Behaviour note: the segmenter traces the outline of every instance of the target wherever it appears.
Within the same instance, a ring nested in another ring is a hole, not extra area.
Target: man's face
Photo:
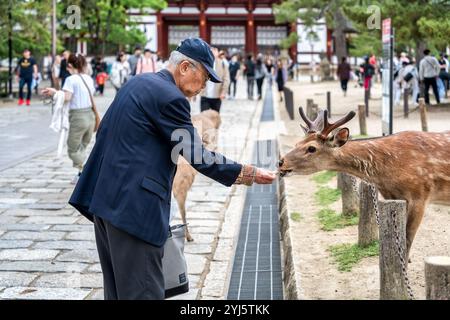
[[[198,95],[202,89],[206,86],[206,82],[207,82],[209,78],[207,72],[201,64],[195,64],[195,65],[190,62],[185,60],[177,66],[177,71],[178,80],[177,82],[178,86],[185,96],[189,98]]]
[[[27,50],[23,52],[23,56],[25,59],[29,59],[30,57],[30,51]]]
[[[64,51],[63,54],[63,58],[67,60],[69,57],[69,51]]]

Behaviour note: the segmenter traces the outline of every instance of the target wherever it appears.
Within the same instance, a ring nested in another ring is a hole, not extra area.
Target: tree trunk
[[[415,55],[417,69],[419,66],[420,61],[424,56],[423,52],[426,48],[426,44],[425,41],[421,40],[419,40],[416,42],[416,46]]]
[[[114,8],[115,4],[115,0],[111,0],[110,3],[110,8],[109,6],[106,22],[106,27],[104,31],[102,42],[102,56],[104,56],[105,55],[106,39],[109,34],[110,30],[111,22],[112,9]]]

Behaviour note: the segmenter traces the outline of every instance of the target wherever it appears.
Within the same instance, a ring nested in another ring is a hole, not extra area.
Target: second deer
[[[186,203],[187,195],[194,181],[197,172],[181,155],[178,159],[177,170],[174,178],[172,190],[177,203],[183,224],[186,224]],[[211,110],[206,110],[192,117],[192,122],[201,137],[204,144],[209,150],[213,151],[217,148],[218,133],[218,129],[221,123],[220,115],[217,111]],[[193,241],[193,239],[189,232],[187,225],[186,228],[186,239],[189,241]]]

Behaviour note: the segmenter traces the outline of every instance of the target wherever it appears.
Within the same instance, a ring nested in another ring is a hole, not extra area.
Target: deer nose
[[[284,162],[284,159],[280,159],[278,165],[279,167],[283,167],[282,166]]]

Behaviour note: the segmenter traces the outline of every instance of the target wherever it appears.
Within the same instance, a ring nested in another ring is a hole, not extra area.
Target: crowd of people
[[[393,63],[394,75],[393,73],[394,104],[398,106],[402,95],[412,95],[412,101],[417,105],[420,96],[422,91],[426,104],[430,104],[430,98],[429,91],[431,87],[437,103],[439,104],[446,94],[446,91],[450,89],[450,79],[448,54],[440,53],[439,58],[432,56],[429,49],[423,50],[423,57],[417,66],[416,60],[403,52],[398,56],[394,57]],[[383,61],[372,55],[364,57],[364,62],[354,70],[348,62],[346,57],[342,58],[337,69],[337,74],[341,87],[345,97],[348,87],[348,81],[354,79],[358,81],[359,86],[370,92],[370,88],[374,77],[382,77],[382,69]]]
[[[250,54],[244,57],[239,53],[230,55],[225,51],[213,48],[218,68],[222,70],[224,81],[220,88],[216,85],[208,84],[208,88],[202,91],[201,98],[203,108],[209,107],[220,110],[220,104],[217,99],[235,99],[238,82],[243,80],[247,87],[247,96],[248,100],[262,99],[262,90],[265,80],[271,85],[275,82],[280,93],[281,102],[283,89],[288,77],[288,68],[285,62],[272,56],[265,56],[261,53],[255,56]],[[167,63],[155,52],[147,48],[143,49],[138,44],[132,53],[128,54],[122,51],[118,52],[114,62],[109,63],[100,55],[94,56],[90,60],[86,57],[86,66],[83,72],[93,78],[95,90],[94,95],[104,95],[105,86],[108,81],[117,92],[132,77],[142,73],[157,72],[165,68]],[[25,49],[16,70],[19,86],[19,105],[30,104],[33,88],[38,94],[38,85],[42,79],[50,81],[52,87],[58,90],[64,87],[66,78],[70,76],[67,62],[71,53],[68,49],[53,57],[49,54],[42,59],[42,71],[39,72],[38,64],[31,54],[30,50]],[[24,91],[26,85],[27,93],[25,100]]]

